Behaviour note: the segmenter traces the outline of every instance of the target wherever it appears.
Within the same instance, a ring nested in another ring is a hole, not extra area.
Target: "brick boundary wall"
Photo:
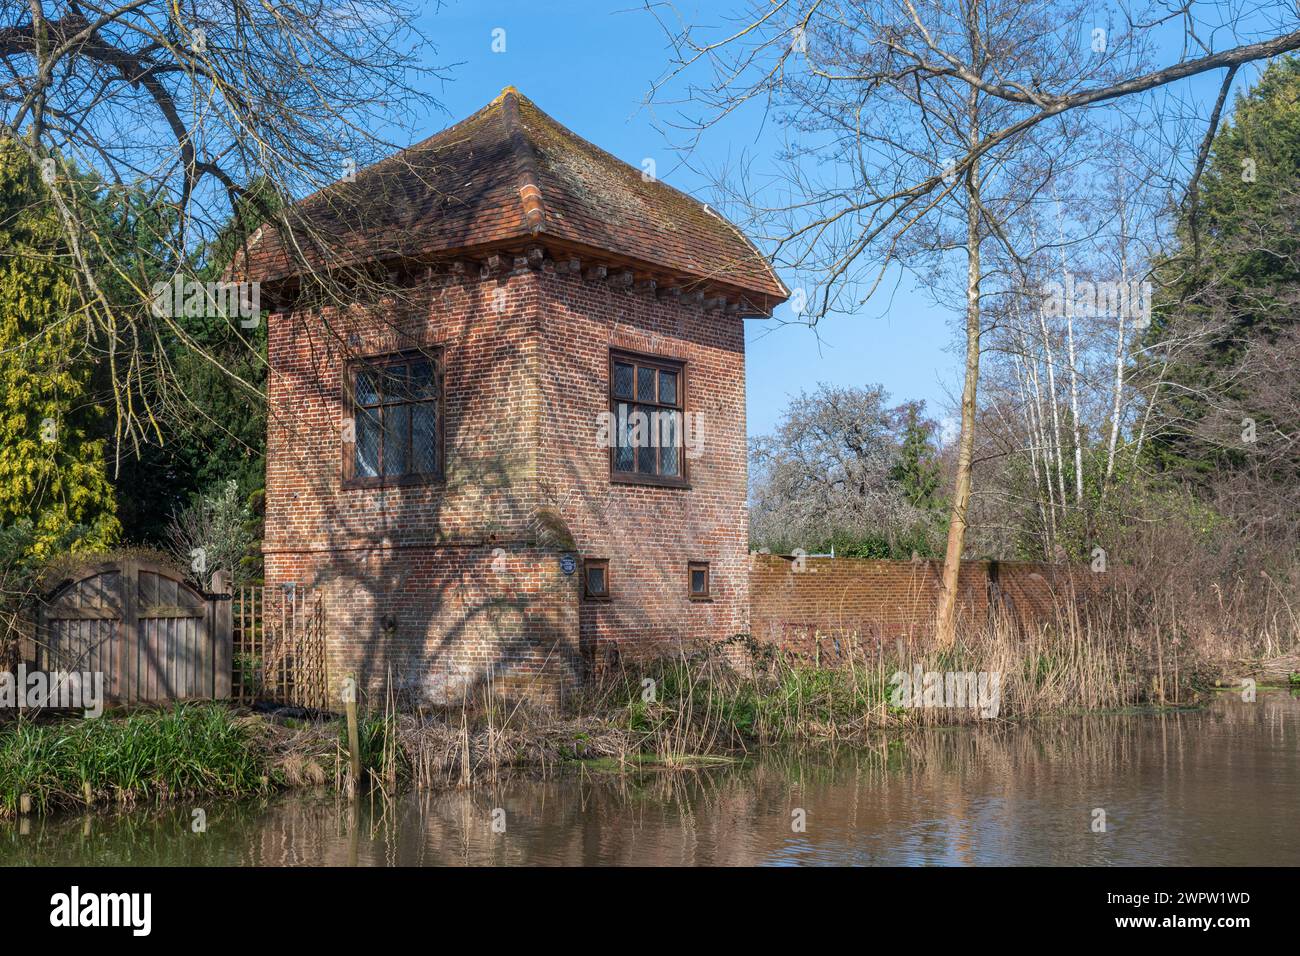
[[[905,561],[838,557],[806,557],[798,561],[790,556],[750,553],[750,634],[756,641],[776,645],[795,656],[826,663],[848,652],[842,641],[851,638],[868,647],[901,639],[911,643],[925,643],[932,636],[942,573],[942,560]],[[1030,562],[964,561],[959,576],[959,617],[966,623],[979,622],[990,614],[990,599],[1019,623],[1031,627],[1054,618],[1056,597],[1089,582],[1074,566]]]

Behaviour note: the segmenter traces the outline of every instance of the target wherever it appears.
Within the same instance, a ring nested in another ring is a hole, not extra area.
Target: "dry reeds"
[[[1071,713],[1101,713],[1138,705],[1186,705],[1209,685],[1265,674],[1284,679],[1299,669],[1295,631],[1247,632],[1236,640],[1224,628],[1192,627],[1167,603],[1138,600],[1129,590],[1059,600],[1053,618],[1031,627],[1005,613],[963,623],[952,646],[940,650],[913,640],[869,641],[852,632],[834,633],[838,655],[813,663],[743,636],[681,651],[674,655],[599,674],[562,709],[535,708],[503,698],[490,683],[454,707],[401,709],[392,691],[384,696],[382,710],[363,713],[358,728],[364,781],[351,781],[344,729],[339,721],[267,720],[216,705],[188,705],[167,713],[45,727],[20,721],[0,733],[0,815],[13,814],[26,793],[41,809],[116,796],[150,799],[185,793],[261,792],[271,787],[324,785],[332,761],[339,790],[355,792],[359,782],[383,798],[404,784],[427,790],[497,785],[517,771],[546,774],[563,765],[598,770],[657,769],[691,772],[712,758],[734,757],[771,744],[882,745],[904,732],[960,723],[992,726],[1010,720]],[[921,674],[998,674],[996,707],[992,713],[938,696],[934,702],[899,695],[898,676]]]

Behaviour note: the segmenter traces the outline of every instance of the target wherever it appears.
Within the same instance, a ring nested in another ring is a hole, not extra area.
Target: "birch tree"
[[[834,312],[853,312],[902,268],[958,283],[964,347],[961,422],[937,629],[940,646],[954,640],[958,576],[968,522],[987,284],[981,260],[985,243],[1001,245],[1013,260],[1031,257],[1013,247],[1005,226],[1038,199],[1084,115],[1101,124],[1097,111],[1209,71],[1224,70],[1300,48],[1300,24],[1288,3],[1264,2],[1232,13],[1231,29],[1210,29],[1195,6],[1174,10],[1156,2],[1141,10],[1040,0],[779,0],[748,5],[722,30],[690,25],[671,6],[649,5],[670,36],[675,58],[651,98],[664,103],[683,85],[689,104],[682,123],[696,136],[746,107],[760,109],[785,135],[774,186],[756,189],[748,179],[720,183],[722,200],[764,240],[775,262],[804,281],[809,322]],[[1182,30],[1183,45],[1161,44],[1170,30]]]

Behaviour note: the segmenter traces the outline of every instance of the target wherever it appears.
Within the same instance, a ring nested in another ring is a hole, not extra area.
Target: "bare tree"
[[[982,334],[990,288],[981,257],[986,242],[999,246],[1012,262],[1033,261],[1036,250],[1017,247],[1007,228],[1040,197],[1084,114],[1208,71],[1230,69],[1300,47],[1295,11],[1285,2],[1262,2],[1249,11],[1232,8],[1229,28],[1211,29],[1192,7],[1153,3],[1140,13],[1119,5],[1089,34],[1087,24],[1098,22],[1095,6],[1051,0],[779,0],[744,7],[735,26],[719,32],[686,24],[663,5],[650,5],[674,42],[675,62],[651,95],[663,101],[680,81],[699,110],[685,119],[694,134],[754,102],[799,140],[784,148],[778,185],[767,191],[748,188],[748,180],[724,185],[724,196],[766,241],[776,262],[808,278],[811,319],[856,308],[898,267],[929,266],[931,277],[962,275],[965,352],[960,434],[937,630],[940,644],[950,643],[955,632],[956,587],[970,507]],[[1185,39],[1181,54],[1164,66],[1153,66],[1160,38],[1179,28]]]
[[[415,81],[438,71],[423,64],[427,43],[414,26],[421,9],[398,0],[289,0],[272,4],[245,0],[121,0],[117,2],[0,0],[0,133],[18,141],[43,172],[78,278],[84,309],[76,317],[106,359],[116,399],[119,447],[159,434],[155,385],[169,376],[158,344],[166,337],[199,348],[174,316],[150,310],[153,279],[190,273],[195,255],[229,221],[241,196],[298,197],[325,187],[393,149],[389,138],[433,103]],[[87,192],[136,204],[134,248],[116,249],[87,201]],[[288,215],[278,203],[265,214],[278,222]],[[256,400],[257,388],[241,382]]]
[[[899,462],[908,414],[907,407],[891,408],[883,388],[832,388],[824,385],[812,394],[802,394],[791,402],[774,433],[751,442],[751,538],[756,545],[781,549],[821,547],[837,538],[857,541],[887,539],[892,549],[901,535],[912,533],[930,517],[908,500],[894,470]]]

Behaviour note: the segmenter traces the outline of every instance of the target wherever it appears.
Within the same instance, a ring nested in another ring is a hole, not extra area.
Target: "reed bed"
[[[392,794],[401,786],[438,789],[492,785],[517,772],[545,775],[564,766],[603,771],[692,769],[773,744],[876,746],[922,728],[968,724],[992,725],[1037,717],[1195,703],[1212,684],[1235,684],[1248,675],[1289,674],[1298,660],[1295,633],[1234,638],[1220,630],[1179,626],[1161,606],[1129,604],[1112,595],[1101,601],[1062,600],[1053,619],[1029,628],[1005,615],[964,624],[952,646],[937,650],[926,641],[874,641],[844,630],[822,635],[833,651],[805,660],[742,635],[596,675],[560,709],[540,709],[504,699],[489,686],[452,708],[400,707],[391,692],[362,712],[359,737],[364,781],[351,781],[345,727],[336,717],[317,720],[269,719],[216,704],[191,704],[118,718],[39,723],[23,719],[0,728],[0,815],[14,815],[26,794],[33,812],[86,804],[125,804],[199,794],[238,796],[285,787],[334,785],[342,792]],[[912,706],[896,697],[896,676],[925,673],[997,673],[1000,681],[996,717],[973,706]]]
[[[1064,601],[1053,619],[1031,628],[1005,615],[963,624],[954,645],[939,651],[920,642],[865,641],[852,632],[827,635],[839,652],[810,662],[741,636],[595,675],[586,688],[559,710],[539,710],[501,700],[488,686],[476,699],[447,710],[401,711],[388,699],[383,712],[369,715],[363,733],[363,763],[372,783],[388,789],[405,780],[421,788],[469,787],[521,770],[541,773],[577,762],[603,770],[696,768],[711,758],[735,757],[771,744],[866,744],[914,729],[967,724],[987,725],[1054,715],[1107,712],[1138,706],[1179,706],[1197,702],[1209,686],[1250,674],[1252,644],[1232,647],[1217,638],[1211,648],[1187,634],[1171,633],[1160,614],[1144,618],[1109,596],[1103,601]],[[898,703],[895,674],[922,672],[998,673],[997,715],[991,718],[977,707],[916,707]]]

